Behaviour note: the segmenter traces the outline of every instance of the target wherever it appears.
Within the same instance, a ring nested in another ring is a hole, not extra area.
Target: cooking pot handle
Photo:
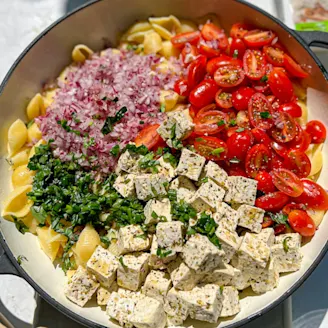
[[[305,42],[308,46],[314,46],[324,48],[328,48],[328,33],[320,31],[296,31],[296,32]]]
[[[1,246],[0,244],[0,274],[11,274],[20,276],[17,270],[13,264],[10,260],[5,252]]]

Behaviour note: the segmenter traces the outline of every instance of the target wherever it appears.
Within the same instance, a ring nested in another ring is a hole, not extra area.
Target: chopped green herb
[[[73,133],[79,136],[81,136],[81,132],[77,130],[72,129],[71,127],[67,125],[67,120],[58,120],[57,123],[58,124],[62,126],[65,131]]]
[[[162,147],[158,147],[157,151],[156,149],[156,154],[157,156],[161,156],[163,153],[163,148]]]
[[[147,238],[147,235],[145,234],[141,234],[139,235],[135,235],[134,238],[140,238],[144,240],[148,239]]]
[[[106,95],[105,97],[104,97],[100,100],[105,101],[107,100],[107,99]]]
[[[167,194],[169,199],[171,202],[176,201],[177,201],[177,191],[174,189],[169,189]]]
[[[116,157],[119,155],[120,150],[120,146],[118,144],[114,146],[113,146],[111,150],[110,151],[111,154]]]
[[[30,120],[27,124],[27,128],[30,128],[34,123],[34,119]]]
[[[288,235],[285,239],[284,237],[283,243],[283,247],[285,252],[287,253],[289,249],[288,243],[287,245],[288,240],[293,239],[289,236]]]
[[[259,80],[262,82],[267,82],[268,81],[268,77],[269,76],[265,75]]]
[[[220,126],[225,125],[225,121],[223,120],[219,120],[221,121],[217,122],[217,125]]]
[[[288,226],[288,215],[286,215],[282,213],[269,213],[270,218],[277,224],[283,224],[287,226]]]
[[[124,256],[120,256],[119,259],[119,261],[125,271],[126,271],[128,267],[124,264],[123,257]]]
[[[101,131],[104,135],[106,135],[113,131],[113,125],[118,122],[123,118],[125,113],[127,112],[127,108],[124,106],[116,113],[114,117],[107,117]]]
[[[208,182],[208,177],[205,177],[201,179],[201,182],[205,183]]]
[[[231,159],[230,158],[229,162],[235,164],[237,164],[241,161],[237,158],[235,157]]]
[[[94,138],[92,137],[89,139],[85,139],[84,144],[83,142],[83,147],[87,149],[90,147],[94,146],[96,144]]]
[[[151,213],[152,218],[157,219],[158,217],[157,213],[154,211]]]
[[[109,239],[107,236],[101,236],[100,239],[100,241],[104,244],[106,248],[108,248],[110,244],[110,240]]]
[[[21,233],[24,234],[29,231],[29,229],[25,224],[24,222],[20,220],[13,216],[11,217],[13,218],[15,225],[16,229]]]
[[[169,198],[171,201],[171,211],[173,218],[187,224],[188,223],[190,218],[196,218],[197,214],[196,210],[193,207],[183,200],[177,201],[172,201],[169,195]],[[170,189],[169,192],[171,191]]]
[[[222,296],[224,288],[223,286],[220,286],[220,293]]]
[[[138,122],[140,123],[138,124],[142,124],[146,123],[142,120]]]
[[[145,155],[149,153],[149,151],[147,147],[143,145],[137,146],[134,144],[127,144],[123,151],[123,152],[128,150],[128,151],[142,155]]]
[[[172,148],[179,149],[183,148],[181,147],[183,146],[181,141],[176,139],[176,124],[174,124],[171,128],[171,133],[170,138],[172,141]]]
[[[166,152],[165,154],[164,152],[163,159],[164,161],[171,164],[174,168],[176,168],[178,164],[178,159],[172,154],[168,152]]]
[[[101,119],[102,116],[98,114],[96,114],[91,116],[93,117],[91,118],[96,119]]]
[[[159,162],[160,161],[154,160],[154,154],[155,153],[151,152],[147,154],[139,160],[138,165],[140,168],[145,169],[150,168],[153,174],[154,173],[158,173],[158,169],[157,166],[160,165]]]
[[[167,188],[169,185],[170,184],[166,181],[164,182],[163,183],[164,188]]]
[[[160,112],[164,113],[166,110],[165,104],[161,104],[160,108]]]
[[[111,100],[112,102],[117,103],[119,100],[120,99],[116,96],[115,98]]]
[[[239,132],[237,133],[242,132],[245,130],[245,129],[241,127],[237,129],[236,132]]]
[[[63,256],[62,261],[61,267],[65,273],[69,270],[75,268],[76,266],[76,265],[75,261],[73,257],[72,258],[66,255],[67,256]]]
[[[236,124],[236,120],[235,119],[231,119],[229,123],[230,126],[235,126]]]
[[[190,226],[186,233],[188,235],[192,235],[196,234],[196,230],[191,227]]]
[[[214,149],[211,153],[212,155],[220,157],[220,154],[224,152],[225,152],[225,148],[221,147]]]
[[[270,113],[266,111],[264,112],[260,112],[261,119],[262,118],[263,118],[267,119],[272,117]]]
[[[172,250],[166,250],[159,247],[158,248],[156,254],[158,257],[162,258],[166,257],[172,253]]]
[[[31,211],[32,215],[36,218],[39,223],[43,225],[45,222],[47,217],[47,213],[46,212],[42,206],[37,206],[35,205],[31,207]]]
[[[236,48],[233,53],[233,58],[238,58],[238,51]]]
[[[137,45],[129,44],[127,46],[127,50],[132,51],[134,51],[138,49],[138,46]]]
[[[197,142],[201,142],[205,140],[204,139],[200,137],[198,137],[195,139]]]
[[[17,257],[17,261],[19,265],[21,265],[23,261],[28,261],[28,260],[24,255],[20,255]]]

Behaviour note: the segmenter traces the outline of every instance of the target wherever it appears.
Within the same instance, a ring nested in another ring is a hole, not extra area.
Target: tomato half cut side
[[[274,225],[274,221],[270,218],[271,217],[265,216],[262,223],[262,229],[264,229],[270,227]]]
[[[216,93],[215,97],[215,101],[216,103],[219,107],[227,109],[232,107],[232,94],[228,92],[225,92],[221,90],[220,90]]]
[[[194,144],[194,146],[197,152],[208,160],[216,161],[225,160],[227,156],[228,149],[226,143],[218,138],[214,137],[202,136],[203,137],[196,138]]]
[[[158,124],[153,124],[155,125],[150,125],[145,127],[140,131],[136,137],[134,143],[135,141],[136,146],[144,145],[145,146],[150,150],[157,148],[159,145],[164,143],[163,139],[160,136],[157,132],[157,130],[160,125]]]
[[[233,38],[243,38],[246,33],[251,29],[251,26],[247,24],[243,23],[236,23],[232,25],[230,32],[230,36]]]
[[[214,104],[210,104],[208,105],[203,107],[199,110],[198,111],[196,115],[194,116],[199,117],[200,117],[205,113],[211,111],[213,111],[217,109],[217,106]]]
[[[177,35],[171,38],[171,42],[174,47],[179,48],[183,48],[186,43],[188,43],[192,45],[196,45],[200,39],[201,35],[202,34],[198,31],[192,31],[194,32],[189,32],[177,34]]]
[[[249,31],[245,34],[243,39],[246,45],[249,47],[257,48],[260,47],[267,45],[271,43],[275,36],[275,34],[271,31],[266,31],[257,29]]]
[[[218,89],[216,83],[211,79],[206,79],[199,84],[190,92],[189,99],[190,103],[195,106],[199,108],[201,108],[213,102],[215,97],[215,95]]]
[[[271,130],[271,134],[273,138],[277,141],[282,143],[286,143],[294,139],[297,133],[296,123],[294,119],[287,113],[283,112],[279,112],[275,114],[274,121],[274,126]]]
[[[266,61],[262,52],[258,50],[255,50],[247,49],[243,57],[243,65],[245,73],[248,78],[252,80],[259,80],[265,75],[266,71]]]
[[[252,147],[248,152],[246,156],[245,164],[245,168],[246,172],[250,177],[255,178],[257,174],[261,171],[270,171],[271,154],[270,150],[263,144],[257,144]]]
[[[188,82],[186,79],[180,79],[176,81],[174,85],[174,91],[180,95],[181,96],[187,97],[188,96],[190,92]]]
[[[260,197],[256,199],[255,204],[255,206],[261,208],[266,211],[273,212],[277,212],[281,210],[289,201],[290,197],[284,193],[280,191],[275,191],[277,192],[270,193],[266,195]]]
[[[266,60],[270,63],[275,66],[283,66],[284,64],[284,53],[280,48],[272,46],[264,46],[263,49],[264,55],[265,53]]]
[[[282,208],[282,213],[286,215],[288,215],[291,211],[296,210],[306,210],[306,206],[302,204],[296,203],[291,203],[286,205],[285,205],[283,209]]]
[[[305,152],[308,148],[311,143],[311,138],[309,134],[305,131],[297,124],[296,126],[297,132],[297,134],[295,138],[290,142],[289,142],[287,146],[291,149],[296,149]]]
[[[234,87],[238,85],[243,81],[245,76],[244,72],[240,67],[232,65],[228,66],[221,67],[216,70],[214,74],[214,79],[217,85],[223,88],[227,88]]]
[[[199,55],[196,60],[194,60],[189,66],[187,75],[188,85],[191,90],[193,88],[202,81],[206,73],[206,64],[207,58],[203,55]]]
[[[314,222],[312,218],[308,215],[306,211],[298,210],[294,210],[289,213],[288,218],[288,222],[292,229],[299,234],[304,237],[310,237],[314,235],[316,230],[316,227]]]
[[[272,141],[271,143],[271,147],[277,154],[283,158],[286,158],[288,154],[289,150],[284,144],[279,143],[275,141]]]
[[[198,52],[203,55],[207,57],[207,58],[211,58],[219,56],[221,54],[221,50],[217,48],[217,44],[212,41],[207,41],[203,39],[201,39],[198,44]]]
[[[303,186],[301,181],[294,173],[287,169],[283,168],[271,171],[272,179],[272,180],[274,184],[277,189],[283,192],[287,195],[291,197],[296,197],[300,196],[303,192]]]
[[[181,52],[182,60],[185,65],[186,66],[196,59],[196,58],[198,55],[198,51],[196,46],[195,45],[191,45],[187,43],[184,47]]]
[[[248,105],[248,113],[251,125],[254,127],[260,128],[261,129],[266,130],[271,128],[273,124],[272,113],[272,107],[268,100],[263,94],[259,93],[255,93],[250,99]]]
[[[306,125],[306,131],[311,137],[311,143],[318,144],[322,143],[325,141],[326,137],[326,128],[323,124],[322,122],[315,120],[310,120]]]
[[[212,76],[219,67],[228,66],[232,65],[233,66],[237,66],[241,68],[242,68],[242,61],[238,59],[232,58],[228,56],[224,55],[220,55],[219,57],[213,58],[208,61],[206,67],[206,71]]]
[[[205,23],[202,28],[201,33],[203,37],[206,41],[213,41],[213,40],[217,41],[218,45],[217,45],[219,49],[225,50],[228,46],[228,39],[226,35],[225,34],[224,30],[218,27],[212,23]]]
[[[212,135],[217,133],[224,129],[226,125],[226,123],[228,119],[226,114],[220,111],[215,110],[213,111],[207,111],[200,115],[197,115],[194,121],[195,123],[194,133],[198,134],[199,135],[208,134]]]
[[[284,66],[289,73],[294,76],[300,78],[305,78],[309,76],[309,74],[297,63],[289,56],[286,54],[284,54]]]
[[[290,170],[294,173],[299,177],[304,178],[308,176],[310,174],[311,170],[311,162],[307,155],[303,152],[299,150],[291,150],[288,154],[286,160],[285,159],[285,164],[288,168]]]
[[[261,191],[266,194],[276,191],[276,188],[274,184],[273,183],[272,177],[269,173],[264,171],[259,171],[254,179],[258,181],[257,188],[257,189]]]
[[[286,74],[285,74],[281,68],[277,67],[274,67],[268,76],[268,83],[271,90],[274,96],[276,96],[282,103],[291,102],[294,98],[294,91],[293,86],[290,80]]]

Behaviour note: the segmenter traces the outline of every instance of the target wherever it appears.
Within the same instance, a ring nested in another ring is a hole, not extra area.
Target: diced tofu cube
[[[234,269],[234,277],[233,277],[231,285],[235,286],[238,290],[243,290],[247,288],[251,285],[251,282],[250,275],[243,270],[235,268]]]
[[[169,222],[159,222],[156,227],[156,233],[157,241],[159,248],[167,250],[172,250],[176,252],[181,252],[183,247],[184,239],[184,224],[179,221],[173,221]]]
[[[206,160],[205,159],[204,157],[197,154],[183,147],[182,151],[178,166],[176,170],[177,174],[185,176],[192,180],[197,181],[198,181]]]
[[[138,161],[143,157],[139,154],[128,151],[126,151],[120,155],[116,168],[116,172],[117,174],[123,171],[127,173],[132,173],[130,174],[139,173],[140,169],[138,165]]]
[[[193,269],[191,269],[184,263],[180,257],[179,256],[176,260],[168,264],[168,271],[169,271],[174,288],[180,290],[190,290],[194,288],[197,284],[201,278],[201,275],[197,274],[196,273]]]
[[[258,294],[267,292],[272,290],[278,286],[279,280],[279,274],[278,269],[275,263],[275,259],[273,258],[272,258],[267,265],[267,266],[257,278],[251,280],[251,286],[253,291]]]
[[[225,194],[225,192],[223,188],[219,187],[216,183],[211,180],[206,181],[208,182],[203,183],[197,191],[194,196],[191,200],[191,204],[197,211],[202,212],[208,210],[212,210],[214,211],[219,205],[223,199]]]
[[[169,181],[171,181],[176,176],[175,167],[168,161],[163,158],[166,158],[162,156],[162,157],[159,158],[158,161],[160,165],[160,173],[166,176]]]
[[[135,253],[122,256],[119,259],[119,264],[117,274],[117,282],[118,286],[134,291],[138,290],[145,279],[148,273],[149,268],[148,267],[148,263],[150,254],[138,252],[139,253]]]
[[[260,239],[266,243],[269,247],[273,246],[275,239],[274,229],[272,228],[264,228],[266,229],[262,229],[262,231],[256,236]]]
[[[217,164],[212,161],[209,161],[205,166],[200,178],[200,181],[205,178],[211,179],[217,184],[223,188],[226,188],[226,181],[228,177],[228,175],[225,170],[224,170]]]
[[[277,244],[283,244],[287,245],[288,248],[294,249],[298,249],[301,247],[302,237],[299,233],[285,233],[287,234],[282,234],[275,237],[275,239],[274,243]]]
[[[68,282],[65,289],[65,295],[69,300],[78,305],[82,307],[90,300],[98,288],[100,284],[94,279],[92,275],[88,273],[89,272],[80,265],[74,274]]]
[[[196,234],[191,236],[184,246],[182,254],[182,258],[189,268],[193,269],[198,273],[205,273],[210,271],[218,267],[222,262],[224,255],[224,251],[220,249],[210,242],[206,236],[200,234]]]
[[[158,244],[156,235],[153,235],[150,256],[149,260],[149,264],[152,268],[157,269],[165,269],[167,264],[176,258],[176,252],[172,250],[172,253],[168,254],[165,256],[158,256],[161,255],[158,250]]]
[[[121,175],[117,177],[115,181],[113,186],[124,198],[133,197],[135,196],[135,179],[136,175],[134,174],[127,174],[125,175]]]
[[[170,115],[168,117],[160,126],[157,130],[158,134],[163,138],[170,147],[174,148],[178,148],[181,144],[181,140],[187,136],[193,129],[194,125],[191,118],[187,112],[182,111],[178,112],[174,112]]]
[[[142,174],[144,175],[140,175],[136,176],[135,183],[136,192],[137,196],[138,199],[146,201],[150,199],[155,198],[159,196],[163,196],[167,194],[166,188],[166,184],[168,184],[168,180],[167,179],[164,175],[160,174]]]
[[[238,251],[238,258],[240,266],[242,267],[244,271],[250,274],[252,278],[254,278],[261,274],[261,273],[266,266],[270,256],[270,249],[268,245],[264,242],[262,240],[258,239],[256,234],[252,234],[247,232],[243,238],[242,242]]]
[[[239,248],[241,240],[237,233],[223,228],[218,227],[215,233],[219,240],[221,244],[221,246],[225,254],[224,255],[223,260],[225,263],[229,263],[233,256]]]
[[[228,287],[223,287],[222,292],[222,309],[220,315],[220,317],[227,317],[235,315],[240,312],[239,294],[237,289],[235,287],[231,286],[226,286]]]
[[[176,290],[175,288],[171,288],[166,297],[164,303],[164,309],[167,315],[168,326],[169,325],[174,325],[172,326],[182,325],[183,323],[187,318],[189,314],[189,309],[185,300],[183,299],[182,294],[184,292]]]
[[[257,188],[257,181],[252,179],[247,178],[240,176],[230,176],[227,180],[227,185],[229,189],[226,195],[225,200],[226,202],[231,203],[254,205],[255,203]]]
[[[224,286],[231,285],[232,281],[234,277],[234,269],[231,265],[224,263],[220,266],[220,267],[206,274],[204,278],[203,277],[202,282],[207,283],[212,283],[216,284],[220,286]]]
[[[118,288],[118,286],[116,282],[114,281],[108,289],[103,287],[99,287],[97,291],[97,304],[101,306],[106,306],[109,300],[111,293],[116,292],[117,292]]]
[[[150,241],[148,237],[139,225],[128,225],[120,228],[118,235],[118,248],[119,254],[123,254],[145,250],[150,249]]]
[[[238,209],[239,216],[239,220],[238,225],[242,227],[246,228],[253,232],[258,233],[260,233],[262,229],[262,224],[265,212],[264,210],[253,206],[247,205],[241,205]]]
[[[113,282],[116,278],[116,274],[118,266],[118,262],[117,258],[106,249],[105,250],[102,246],[98,246],[90,258],[87,263],[87,268],[89,272],[95,275],[97,280],[105,287],[109,287]]]
[[[172,221],[171,212],[171,204],[169,200],[170,199],[165,198],[161,200],[152,199],[148,201],[144,209],[144,213],[146,218],[145,223],[146,224],[155,224],[159,222],[160,221]]]
[[[196,191],[197,190],[194,184],[187,177],[183,176],[179,176],[171,182],[170,189],[178,190],[177,191],[177,199],[178,201],[183,200],[189,204]]]
[[[142,288],[142,293],[159,301],[164,304],[164,299],[171,288],[172,286],[172,282],[168,275],[165,272],[157,270],[152,270],[148,275]]]
[[[227,204],[223,202],[222,202],[218,205],[216,213],[214,213],[213,218],[220,228],[222,228],[227,229],[231,231],[235,231],[236,230],[239,219],[239,215],[237,211],[232,208]]]

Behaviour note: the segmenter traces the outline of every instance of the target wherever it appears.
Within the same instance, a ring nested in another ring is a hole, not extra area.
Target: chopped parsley
[[[68,123],[67,120],[58,120],[57,123],[58,124],[62,126],[62,127],[65,131],[73,133],[79,136],[81,136],[82,135],[80,131],[79,130],[75,130],[70,127],[67,123]]]
[[[173,219],[178,220],[188,225],[189,219],[193,218],[195,219],[197,215],[197,214],[196,210],[183,200],[177,201],[178,200],[172,201],[170,198],[171,194],[170,196],[168,192],[169,198],[171,201],[171,213],[173,217]],[[175,196],[176,198],[176,194],[175,192]],[[171,190],[168,191],[171,192]]]
[[[188,235],[193,235],[197,233],[196,230],[191,227],[189,227],[186,233]]]
[[[268,81],[268,77],[269,76],[265,75],[259,80],[262,82],[267,82]]]
[[[168,256],[172,253],[172,250],[166,250],[162,248],[158,247],[156,254],[159,258],[164,258]]]
[[[147,238],[147,235],[145,234],[141,234],[139,235],[135,235],[134,238],[140,238],[144,240],[148,239]]]
[[[171,164],[174,168],[176,168],[178,164],[178,159],[172,154],[168,152],[166,152],[165,154],[164,152],[163,159],[164,161]]]
[[[214,149],[211,153],[212,155],[220,157],[220,154],[224,152],[225,152],[225,148],[221,147]]]
[[[27,126],[27,129],[31,127],[34,123],[34,119],[33,119],[29,121],[26,126]]]
[[[104,135],[106,135],[113,131],[113,125],[118,122],[123,118],[125,113],[127,112],[127,108],[124,106],[116,113],[114,117],[107,117],[101,131]]]
[[[205,183],[208,182],[208,177],[205,177],[201,179],[201,182]]]
[[[239,133],[244,131],[246,129],[241,127],[237,129],[237,130],[235,131]]]
[[[142,120],[138,122],[140,123],[138,124],[142,124],[146,123]]]
[[[31,207],[31,212],[32,214],[37,220],[41,225],[45,224],[46,219],[47,217],[47,213],[42,206],[36,206],[36,205]]]
[[[235,49],[233,53],[233,58],[238,58],[238,55],[239,53],[237,49]]]
[[[126,266],[123,260],[123,256],[120,256],[119,259],[119,261],[125,271],[126,271],[128,267],[127,268],[127,264]]]
[[[181,149],[183,145],[182,145],[181,141],[176,139],[176,124],[174,124],[171,129],[171,133],[170,138],[172,141],[172,148],[179,149]]]
[[[225,121],[223,120],[219,120],[221,121],[217,122],[217,125],[220,126],[225,125]]]
[[[150,152],[147,154],[138,161],[138,166],[143,169],[147,169],[148,168],[150,169],[152,173],[158,173],[158,169],[157,166],[159,165],[159,161],[154,159],[154,153],[152,152]]]
[[[235,126],[237,124],[235,119],[231,119],[229,123],[230,126]]]
[[[160,112],[164,113],[166,110],[165,104],[161,104],[160,108]]]
[[[132,51],[134,51],[138,49],[138,46],[137,45],[129,44],[127,46],[127,50]]]
[[[149,151],[147,147],[143,145],[137,146],[134,144],[127,144],[123,151],[123,152],[128,150],[129,151],[133,153],[139,154],[142,155],[146,155]]]
[[[17,257],[17,261],[19,265],[21,265],[23,261],[28,261],[28,260],[24,255],[20,255]]]
[[[110,240],[109,240],[108,236],[101,236],[100,239],[101,243],[102,243],[104,244],[106,248],[108,248],[110,244]]]
[[[271,118],[271,114],[269,112],[265,111],[266,112],[260,112],[260,114],[261,118],[262,118],[266,119]]]
[[[170,201],[173,202],[175,201],[176,203],[177,199],[177,191],[174,189],[169,189],[167,193],[167,195]]]
[[[288,223],[288,216],[282,213],[269,213],[270,218],[277,224],[283,224],[287,226],[289,226]]]
[[[285,239],[284,237],[283,243],[283,247],[285,252],[287,253],[289,249],[288,243],[287,245],[288,240],[293,239],[289,236],[288,235]]]
[[[118,144],[114,146],[113,146],[111,150],[110,149],[110,154],[111,154],[116,157],[119,155],[120,149],[119,145]]]

